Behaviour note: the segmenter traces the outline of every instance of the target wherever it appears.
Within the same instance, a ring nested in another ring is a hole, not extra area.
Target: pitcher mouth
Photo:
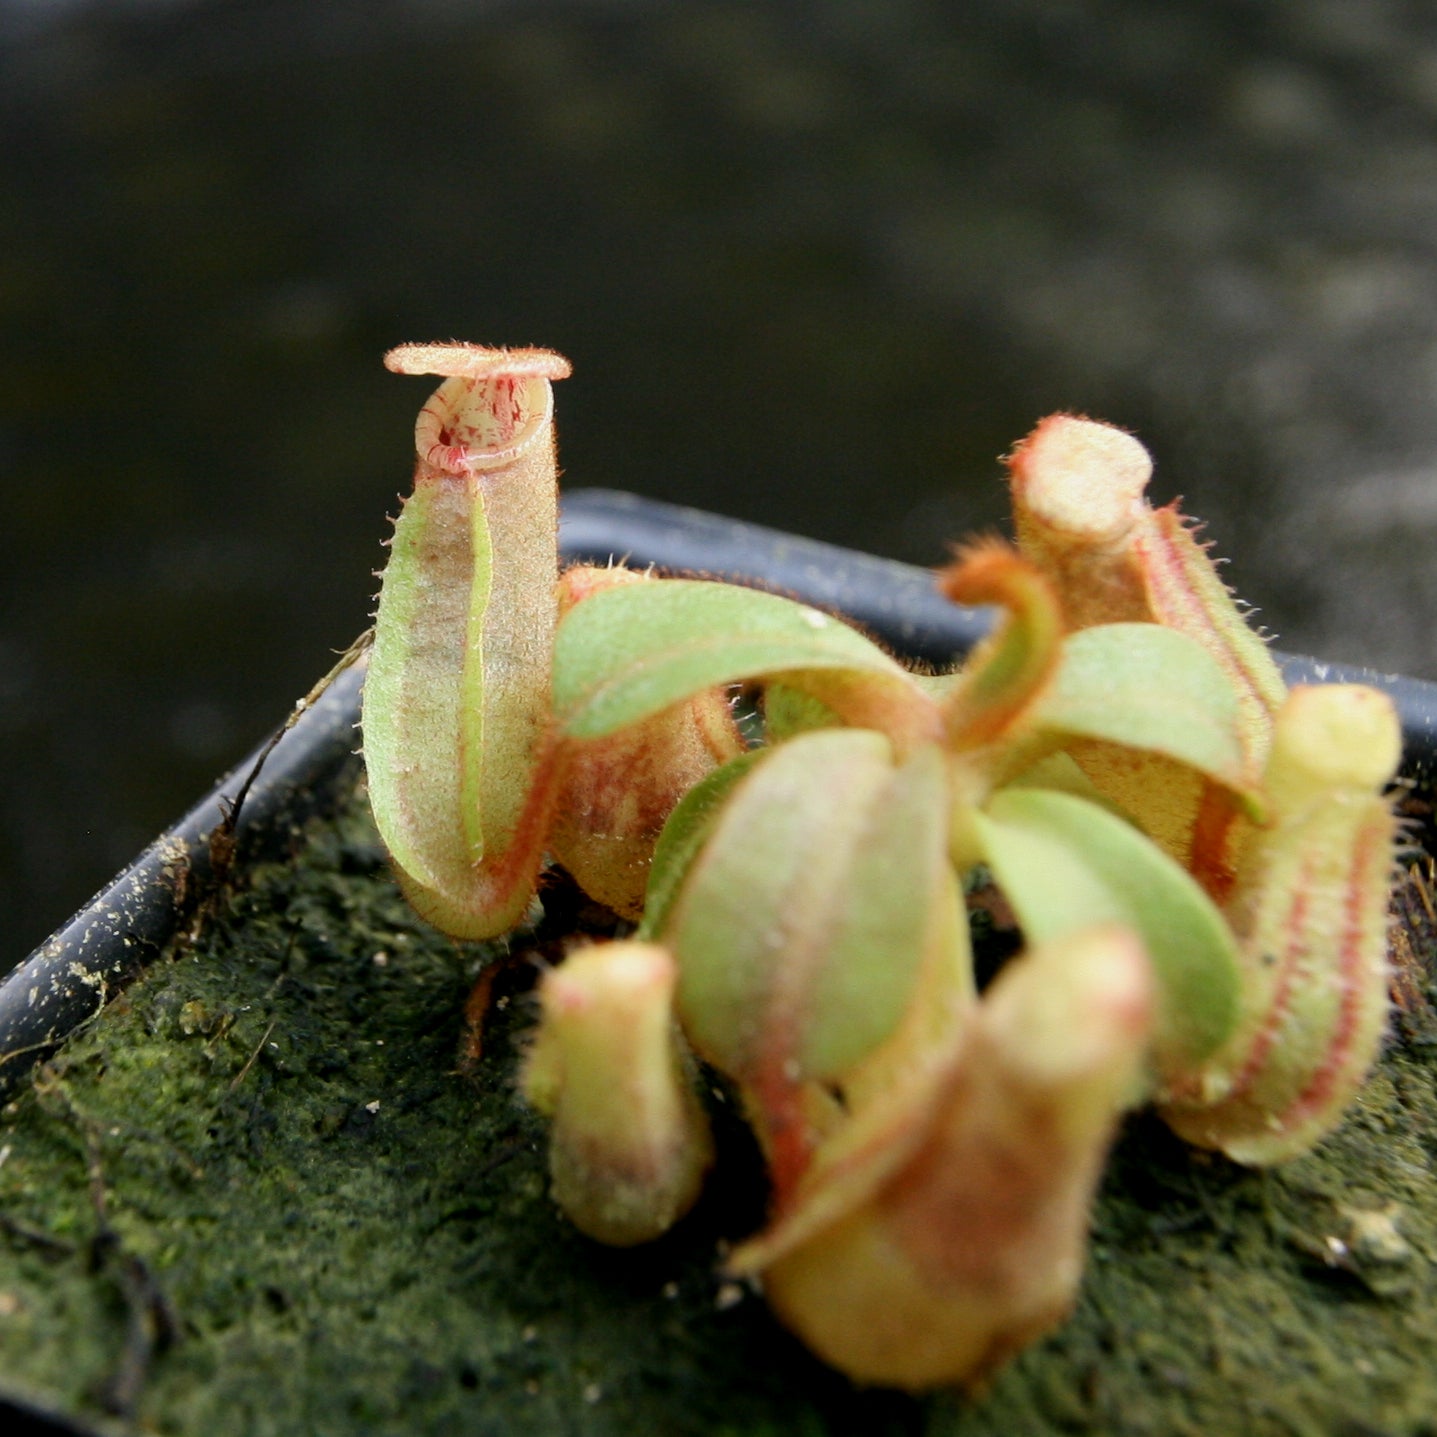
[[[385,355],[385,366],[395,372],[413,374],[436,373],[447,377],[421,411],[416,424],[416,448],[421,460],[443,473],[462,475],[510,464],[548,429],[552,418],[551,380],[569,375],[569,361],[551,351],[535,349],[505,350],[462,344],[420,344],[399,346]]]

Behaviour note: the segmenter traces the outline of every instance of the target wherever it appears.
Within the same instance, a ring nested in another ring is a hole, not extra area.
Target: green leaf
[[[1211,1054],[1230,1034],[1238,1013],[1239,979],[1234,939],[1224,919],[1191,875],[1126,822],[1097,805],[1070,794],[1034,789],[1000,791],[973,819],[984,855],[1030,943],[1055,939],[1104,921],[1116,921],[1136,929],[1148,950],[1160,992],[1154,1055],[1159,1072],[1166,1078],[1187,1071]]]
[[[757,749],[740,755],[717,768],[688,790],[671,812],[655,845],[647,884],[644,915],[634,937],[640,940],[652,940],[661,930],[667,913],[691,864],[701,849],[717,816],[733,788],[769,751]]]
[[[799,1062],[804,1071],[818,1077],[841,1075],[893,1031],[906,1008],[925,955],[935,939],[951,943],[954,936],[942,921],[945,905],[956,907],[957,878],[947,857],[949,794],[941,751],[934,745],[920,749],[890,775],[867,815],[848,874],[831,896],[834,907],[830,944],[823,967],[813,977]]]
[[[930,745],[896,768],[888,742],[872,731],[839,729],[803,735],[775,749],[733,792],[670,911],[661,936],[680,959],[678,1007],[685,1030],[703,1055],[740,1080],[780,1069],[786,1081],[837,1077],[888,1037],[903,1015],[933,933],[946,932],[941,903],[954,881],[945,853],[947,795],[941,753]]]
[[[1079,630],[1066,638],[1060,668],[1035,713],[1036,726],[1068,737],[1095,739],[1168,756],[1242,793],[1254,789],[1256,776],[1248,771],[1241,734],[1239,700],[1219,662],[1192,637],[1172,628],[1150,623],[1115,623]]]
[[[575,606],[558,627],[553,676],[553,707],[563,734],[573,738],[597,738],[634,723],[708,687],[777,674],[838,710],[847,721],[929,704],[905,670],[879,648],[842,621],[785,598],[732,585],[694,580],[667,580],[606,590]]]

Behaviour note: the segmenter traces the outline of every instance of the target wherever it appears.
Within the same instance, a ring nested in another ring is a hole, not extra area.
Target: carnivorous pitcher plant
[[[581,949],[541,979],[539,1024],[522,1073],[523,1093],[550,1120],[552,1194],[572,1221],[599,1241],[627,1246],[658,1237],[693,1204],[714,1154],[697,1077],[705,1064],[737,1092],[768,1166],[768,1225],[726,1256],[727,1272],[756,1279],[781,1318],[826,1360],[859,1380],[910,1388],[974,1383],[1065,1315],[1080,1279],[1091,1199],[1114,1128],[1127,1109],[1151,1102],[1185,1140],[1257,1165],[1298,1155],[1337,1124],[1373,1060],[1386,1014],[1386,909],[1397,830],[1384,790],[1399,763],[1400,729],[1388,699],[1360,686],[1288,689],[1177,508],[1148,505],[1149,456],[1126,432],[1068,414],[1047,418],[1008,458],[1017,545],[990,538],[962,548],[936,581],[954,603],[997,606],[996,631],[953,673],[916,673],[834,614],[731,584],[557,564],[552,383],[569,373],[557,354],[451,344],[402,346],[386,358],[392,370],[445,376],[417,422],[418,463],[384,570],[362,725],[373,809],[403,887],[424,917],[460,937],[496,936],[525,920],[547,861],[637,926],[631,938]],[[967,914],[974,892],[1010,911],[1026,945],[979,991]],[[744,740],[729,711],[736,685],[761,696],[763,740]]]

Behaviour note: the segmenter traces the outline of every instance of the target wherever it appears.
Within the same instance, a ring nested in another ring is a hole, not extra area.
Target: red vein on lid
[[[499,438],[506,443],[511,441],[518,428],[522,407],[518,401],[516,377],[511,374],[506,374],[496,378],[493,382],[495,390],[494,398],[490,401],[492,411],[499,426]]]

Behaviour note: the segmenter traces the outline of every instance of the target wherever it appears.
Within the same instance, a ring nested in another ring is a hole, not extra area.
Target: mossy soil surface
[[[760,1221],[763,1194],[739,1130],[728,1124],[723,1178],[676,1234],[642,1252],[607,1252],[568,1229],[546,1197],[542,1127],[515,1096],[512,1069],[533,1009],[527,995],[536,963],[557,955],[565,890],[550,890],[551,919],[501,968],[478,1062],[461,1064],[466,994],[493,949],[458,947],[426,930],[398,898],[360,801],[315,831],[300,863],[267,866],[197,941],[160,964],[47,1064],[0,1118],[0,1385],[104,1427],[172,1433],[379,1433],[952,1434],[1402,1434],[1437,1433],[1437,1053],[1399,1034],[1348,1123],[1316,1152],[1275,1173],[1253,1173],[1185,1148],[1147,1115],[1131,1120],[1116,1150],[1097,1210],[1090,1264],[1074,1318],[1003,1371],[983,1399],[856,1390],[812,1359],[773,1322],[756,1293],[721,1281],[718,1247]]]

